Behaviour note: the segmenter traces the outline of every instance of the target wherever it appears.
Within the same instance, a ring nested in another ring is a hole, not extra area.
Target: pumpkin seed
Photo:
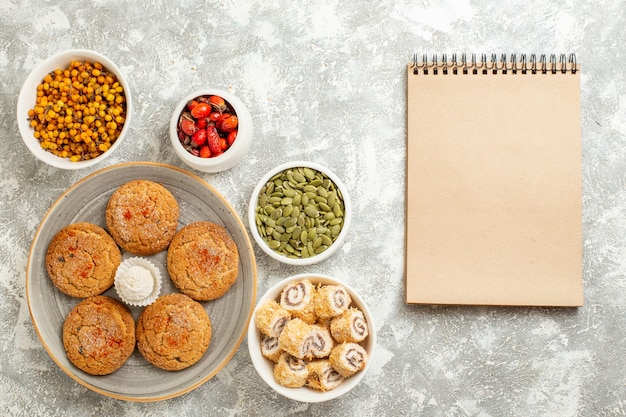
[[[275,221],[282,217],[282,210],[278,208],[274,208],[269,215],[270,219],[274,220]]]
[[[330,210],[332,210],[330,206],[323,201],[320,201],[318,205],[322,212],[328,213],[329,212],[333,212]]]
[[[276,249],[280,246],[280,242],[276,240],[271,240],[266,244],[272,249]]]
[[[294,172],[292,176],[294,180],[298,183],[302,183],[306,182],[306,177],[300,173],[298,172]]]
[[[333,242],[332,238],[328,236],[325,234],[324,234],[320,236],[320,237],[322,244],[327,245],[325,246],[330,246]]]
[[[316,171],[310,168],[306,167],[304,167],[303,170],[304,175],[310,180],[314,179],[316,174]]]
[[[332,207],[335,203],[337,199],[337,196],[335,192],[330,192],[328,195],[327,200],[327,204]]]
[[[310,217],[314,218],[319,216],[320,214],[318,210],[312,205],[308,204],[310,205],[305,206],[304,209],[305,214]]]
[[[328,246],[324,245],[321,245],[314,250],[315,254],[319,254],[323,252],[327,249],[328,249]]]

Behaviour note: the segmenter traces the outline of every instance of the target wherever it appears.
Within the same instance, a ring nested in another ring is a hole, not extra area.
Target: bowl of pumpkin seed
[[[351,220],[351,203],[345,187],[339,177],[326,167],[310,161],[295,161],[279,165],[264,175],[253,190],[248,208],[249,224],[253,237],[261,249],[272,258],[281,262],[292,265],[311,265],[325,260],[337,252],[346,238]]]

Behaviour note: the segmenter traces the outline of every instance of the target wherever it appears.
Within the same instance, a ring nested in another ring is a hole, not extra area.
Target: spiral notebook
[[[580,69],[574,55],[530,56],[453,56],[449,60],[445,55],[440,58],[417,57],[407,65],[406,258],[406,302],[432,304],[556,306],[581,306],[583,302],[582,273],[582,163],[580,117]]]

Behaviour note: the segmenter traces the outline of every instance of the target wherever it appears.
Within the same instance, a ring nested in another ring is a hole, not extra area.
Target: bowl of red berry
[[[251,116],[245,104],[237,97],[229,91],[213,88],[209,88],[191,93],[180,101],[173,113],[170,123],[170,138],[174,149],[178,156],[189,166],[199,171],[206,172],[219,172],[232,168],[243,159],[250,147],[253,135],[253,124]]]

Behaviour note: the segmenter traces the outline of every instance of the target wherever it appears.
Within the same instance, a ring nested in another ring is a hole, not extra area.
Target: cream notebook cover
[[[580,70],[573,55],[556,58],[514,56],[488,59],[483,55],[482,59],[417,59],[407,65],[406,257],[406,303],[491,305],[579,306],[583,304],[582,271],[582,169],[580,115]]]

